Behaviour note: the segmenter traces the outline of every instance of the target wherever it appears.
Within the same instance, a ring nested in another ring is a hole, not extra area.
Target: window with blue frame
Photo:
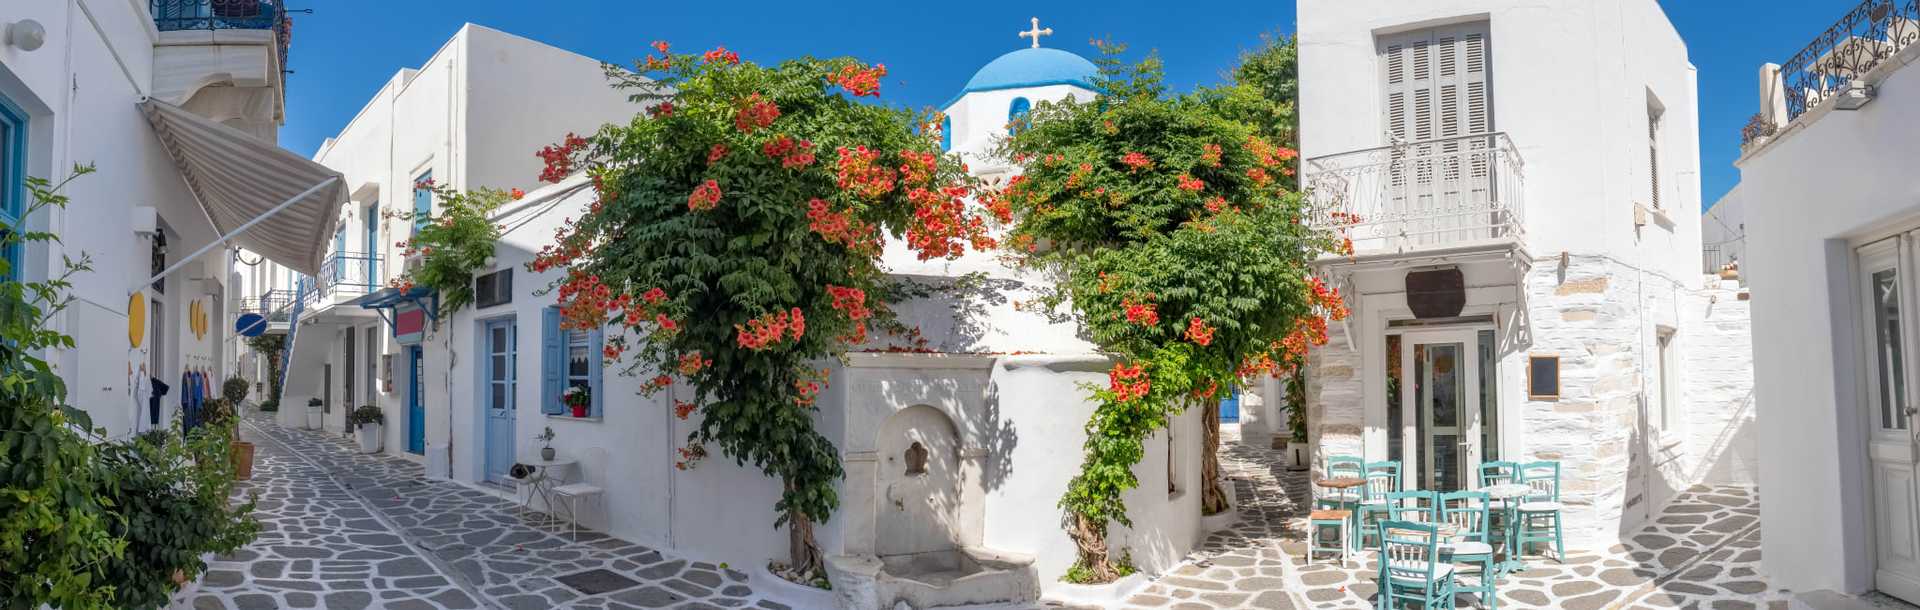
[[[432,179],[432,171],[428,170],[416,177],[414,183],[413,200],[413,232],[415,233],[428,222],[432,209],[432,191],[426,186]]]
[[[367,284],[378,284],[380,279],[378,267],[378,257],[382,249],[379,244],[378,228],[380,208],[377,200],[367,205],[364,217],[366,267]]]
[[[20,226],[25,207],[25,165],[27,134],[27,115],[4,96],[0,96],[0,224],[0,236],[7,235]],[[23,277],[22,262],[23,244],[15,243],[0,247],[0,257],[6,261],[6,270],[0,279],[17,281]]]
[[[585,387],[590,393],[591,401],[587,416],[593,418],[601,417],[604,402],[602,376],[605,362],[600,355],[604,348],[603,330],[562,329],[560,311],[556,306],[543,309],[542,360],[543,396],[542,411],[550,415],[568,415],[572,411],[561,399],[570,387]]]
[[[952,128],[952,118],[949,116],[943,118],[941,126],[941,150],[944,152],[951,151],[953,139]]]
[[[1031,103],[1026,97],[1016,97],[1010,104],[1008,116],[1008,133],[1012,134],[1018,131],[1018,124],[1029,112],[1031,108]]]

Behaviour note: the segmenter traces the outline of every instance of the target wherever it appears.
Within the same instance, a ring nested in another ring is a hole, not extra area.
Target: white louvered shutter
[[[1456,226],[1478,224],[1476,219],[1442,217],[1446,210],[1487,203],[1490,165],[1486,155],[1467,152],[1490,148],[1490,139],[1468,137],[1492,132],[1493,122],[1490,92],[1489,36],[1486,23],[1473,23],[1438,27],[1384,37],[1380,42],[1384,85],[1384,126],[1389,143],[1402,146],[1394,152],[1386,212],[1408,220],[1401,228],[1415,244],[1456,237],[1435,233]]]

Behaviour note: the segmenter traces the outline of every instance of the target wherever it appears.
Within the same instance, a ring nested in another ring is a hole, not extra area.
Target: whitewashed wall
[[[145,418],[144,405],[134,405],[128,370],[151,360],[164,380],[176,381],[183,361],[223,362],[224,324],[216,317],[206,339],[192,338],[184,322],[190,300],[219,301],[226,272],[223,253],[216,251],[204,260],[213,263],[211,282],[187,284],[184,272],[169,281],[162,317],[148,322],[166,337],[162,353],[153,353],[150,339],[141,350],[129,349],[127,307],[130,288],[150,274],[148,241],[133,235],[130,210],[138,205],[155,207],[170,230],[173,256],[179,257],[216,237],[136,104],[153,89],[153,45],[159,35],[143,2],[89,2],[90,20],[73,1],[24,0],[7,4],[4,22],[32,19],[46,28],[46,45],[30,53],[12,45],[0,45],[0,91],[30,116],[26,173],[58,182],[68,176],[74,164],[93,164],[97,172],[74,182],[63,192],[73,198],[68,210],[27,219],[28,227],[58,233],[65,243],[28,247],[24,267],[28,278],[40,279],[59,272],[61,256],[91,256],[93,271],[76,276],[72,295],[78,299],[54,327],[75,337],[77,346],[49,358],[66,379],[71,403],[86,410],[115,437],[130,433],[135,415]],[[177,405],[177,392],[166,397]]]
[[[1872,585],[1872,512],[1865,480],[1863,367],[1872,362],[1863,358],[1852,248],[1858,243],[1920,224],[1920,178],[1912,163],[1920,147],[1920,74],[1910,63],[1886,76],[1873,75],[1879,98],[1856,112],[1810,112],[1773,137],[1769,144],[1747,153],[1738,164],[1742,172],[1742,200],[1746,205],[1754,334],[1758,433],[1759,473],[1765,573],[1777,586],[1797,590],[1865,591]],[[1920,57],[1920,47],[1909,46],[1895,64]],[[1804,527],[1808,523],[1826,523],[1828,527]]]

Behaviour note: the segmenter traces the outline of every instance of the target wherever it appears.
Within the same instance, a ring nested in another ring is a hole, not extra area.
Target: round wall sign
[[[135,292],[129,298],[127,309],[128,333],[131,348],[140,348],[146,333],[146,301],[143,293]]]
[[[265,317],[257,313],[244,313],[237,318],[235,332],[246,337],[254,337],[261,336],[267,329],[268,325]]]

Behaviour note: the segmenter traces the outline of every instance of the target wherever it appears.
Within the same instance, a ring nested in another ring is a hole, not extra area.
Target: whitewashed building
[[[1009,569],[993,574],[994,585],[915,593],[915,603],[1114,595],[1140,580],[1087,591],[1058,582],[1075,557],[1056,503],[1080,465],[1084,426],[1094,407],[1081,383],[1102,383],[1110,363],[1066,326],[1013,307],[1035,296],[1026,279],[985,252],[950,261],[920,262],[902,243],[890,243],[883,261],[896,276],[934,285],[933,296],[897,307],[903,322],[921,328],[926,345],[881,336],[843,363],[828,363],[828,387],[817,400],[820,431],[838,446],[848,473],[838,491],[842,507],[815,532],[834,571],[835,593],[813,592],[823,605],[861,606],[893,600],[861,592],[900,590],[902,580],[855,574],[866,568],[897,576],[906,558],[967,552],[1004,559]],[[495,216],[506,229],[493,262],[475,274],[494,296],[441,322],[425,341],[429,371],[442,348],[461,355],[447,379],[428,373],[428,446],[451,434],[451,474],[458,480],[504,482],[508,465],[533,460],[542,444],[532,437],[551,427],[558,457],[577,462],[566,476],[604,488],[602,502],[583,505],[582,525],[701,559],[755,568],[786,557],[788,535],[773,527],[779,482],[716,454],[682,471],[677,453],[700,420],[676,418],[673,401],[692,397],[684,386],[642,398],[639,385],[652,375],[628,376],[601,361],[602,333],[558,330],[554,295],[541,293],[563,272],[532,273],[525,266],[553,237],[563,218],[580,216],[595,196],[584,177],[537,189]],[[985,65],[946,106],[945,146],[986,177],[1006,176],[1012,168],[987,153],[1013,117],[1044,101],[1092,99],[1094,65],[1071,52],[1025,47]],[[1136,529],[1114,528],[1112,545],[1150,573],[1175,565],[1221,519],[1202,519],[1199,498],[1201,415],[1196,409],[1153,440],[1138,471],[1142,486],[1127,498]],[[559,387],[589,385],[596,400],[586,417],[575,417],[558,403]],[[908,449],[928,449],[925,478],[909,472]],[[889,346],[916,348],[928,353],[886,353]]]
[[[421,327],[435,322],[421,309],[397,312],[361,307],[363,298],[388,286],[407,264],[396,244],[409,238],[417,221],[433,209],[432,192],[416,186],[427,181],[461,190],[535,188],[542,163],[534,152],[570,132],[590,133],[605,122],[630,118],[634,109],[623,93],[609,87],[599,61],[489,28],[467,24],[418,68],[402,68],[391,76],[339,133],[324,142],[313,160],[342,173],[349,199],[335,211],[334,230],[326,236],[326,255],[315,273],[301,276],[267,264],[255,269],[246,281],[250,308],[268,315],[272,332],[286,332],[285,320],[297,317],[278,418],[286,425],[305,425],[308,400],[320,398],[324,430],[347,433],[347,414],[359,405],[377,405],[385,412],[384,445],[389,454],[428,456],[431,473],[447,476],[446,352],[421,344]],[[411,327],[400,333],[387,318]]]
[[[1739,192],[1745,211],[1752,288],[1757,389],[1764,397],[1759,421],[1761,504],[1765,572],[1777,587],[1803,592],[1827,591],[1851,594],[1874,590],[1920,604],[1920,485],[1915,476],[1915,385],[1920,379],[1912,354],[1920,339],[1915,333],[1916,232],[1920,226],[1920,76],[1920,4],[1874,0],[1860,3],[1831,23],[1805,23],[1807,48],[1781,62],[1760,67],[1758,113],[1745,131]]]
[[[177,414],[184,372],[203,371],[215,386],[234,368],[233,316],[237,302],[231,261],[237,248],[249,247],[295,270],[314,271],[332,219],[324,212],[344,198],[337,174],[277,147],[277,129],[285,121],[283,95],[290,23],[279,1],[215,4],[206,0],[15,0],[0,8],[0,218],[61,237],[61,243],[35,244],[6,254],[16,279],[38,280],[62,274],[62,257],[90,257],[93,270],[74,277],[74,305],[54,322],[55,329],[73,336],[77,346],[48,356],[67,381],[70,403],[84,409],[114,437],[166,425]],[[75,180],[63,191],[73,199],[68,209],[18,218],[28,204],[22,180],[30,176],[61,182],[76,164],[91,164],[98,172]],[[137,397],[140,377],[158,378],[172,387],[155,414]]]
[[[1742,200],[1742,188],[1738,184],[1702,213],[1702,269],[1704,273],[1721,274],[1731,269],[1735,278],[1744,276],[1746,259],[1745,225],[1746,221],[1745,205]]]
[[[1744,324],[1734,295],[1701,275],[1696,75],[1684,43],[1654,0],[1537,3],[1508,0],[1305,0],[1300,3],[1299,60],[1303,184],[1317,210],[1312,222],[1348,233],[1356,253],[1322,259],[1319,272],[1344,292],[1353,313],[1310,358],[1306,404],[1316,467],[1332,454],[1401,461],[1405,489],[1471,489],[1480,463],[1495,461],[1560,461],[1568,548],[1604,548],[1641,523],[1678,492],[1700,481],[1750,478],[1750,438],[1741,431],[1747,383]]]

